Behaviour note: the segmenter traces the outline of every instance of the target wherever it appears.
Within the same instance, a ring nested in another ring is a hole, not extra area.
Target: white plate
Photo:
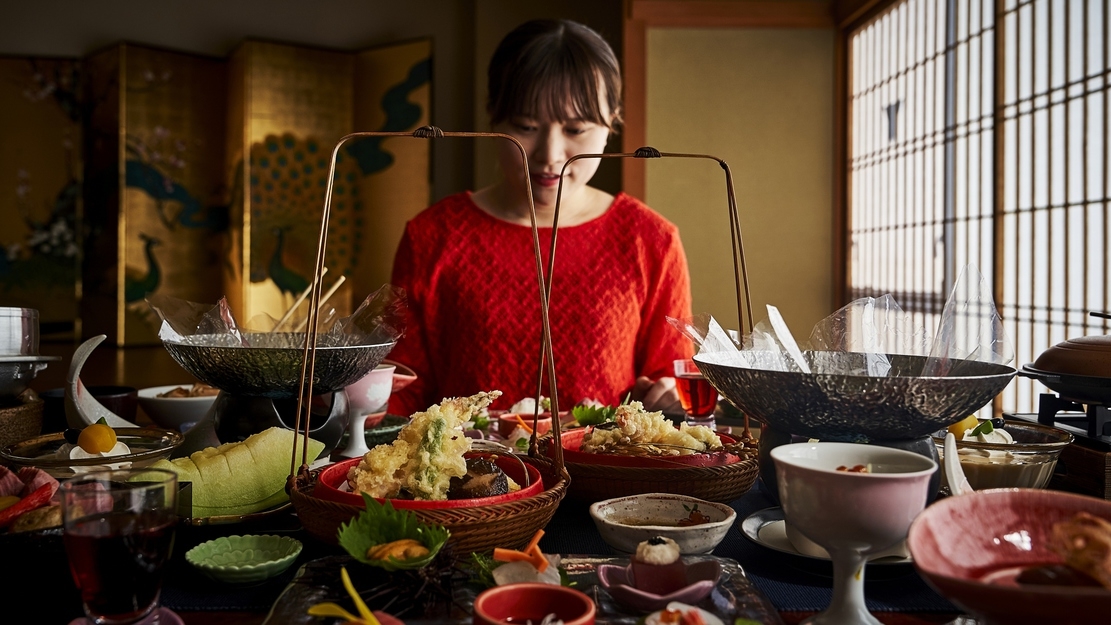
[[[62,357],[56,356],[22,355],[10,355],[6,356],[0,356],[0,363],[42,363],[60,361]]]
[[[781,552],[809,559],[829,562],[828,558],[817,557],[797,551],[786,536],[783,511],[781,507],[765,508],[756,512],[747,517],[741,524],[741,531],[747,538],[760,545]],[[912,559],[908,557],[888,556],[869,560],[868,565],[912,564]]]

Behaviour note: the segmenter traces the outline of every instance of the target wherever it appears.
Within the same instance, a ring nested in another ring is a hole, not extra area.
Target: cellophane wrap
[[[221,298],[215,305],[202,304],[164,295],[153,295],[146,300],[161,320],[159,336],[164,342],[191,343],[202,341],[206,345],[217,347],[251,347],[259,341],[259,335],[266,334],[265,347],[303,348],[308,334],[303,328],[299,331],[289,331],[290,323],[278,324],[271,316],[261,315],[252,318],[246,330],[237,323],[225,298]],[[373,345],[394,342],[405,333],[405,291],[387,284],[366,297],[352,315],[337,320],[334,309],[323,310],[318,325],[318,343],[330,345]]]
[[[926,357],[920,376],[937,377],[961,375],[964,364],[970,362],[986,362],[1003,365],[1013,360],[1014,352],[994,303],[990,285],[973,264],[963,268],[948,297],[936,328],[931,332],[915,316],[903,310],[891,294],[857,299],[815,324],[806,342],[797,343],[776,308],[768,304],[768,318],[756,324],[751,333],[739,340],[736,332],[724,329],[712,316],[705,314],[682,320],[669,318],[670,323],[694,342],[699,353],[745,352],[744,367],[764,370],[881,377],[897,374],[892,369],[889,356],[894,354]],[[837,357],[841,353],[865,354],[864,359]]]

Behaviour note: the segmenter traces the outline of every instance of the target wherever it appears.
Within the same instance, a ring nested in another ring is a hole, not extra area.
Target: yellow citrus
[[[969,415],[969,416],[954,424],[948,427],[948,432],[952,433],[959,439],[964,436],[965,431],[976,428],[978,426],[979,422],[975,415]]]
[[[78,437],[78,444],[86,453],[105,453],[110,451],[115,446],[117,439],[115,431],[110,427],[104,424],[96,423],[83,428]]]
[[[11,506],[20,501],[20,497],[12,495],[13,496],[6,496],[0,497],[0,511],[1,511]]]

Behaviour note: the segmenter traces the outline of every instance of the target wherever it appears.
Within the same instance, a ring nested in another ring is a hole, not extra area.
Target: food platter
[[[307,614],[308,607],[327,601],[345,601],[344,588],[339,579],[339,569],[344,566],[351,575],[354,587],[362,591],[385,581],[387,573],[370,567],[352,567],[354,560],[347,556],[330,556],[308,562],[301,567],[272,607],[268,621],[288,625],[309,625],[321,622],[317,618]],[[692,556],[689,562],[711,561],[720,565],[721,573],[712,590],[696,604],[729,623],[744,619],[759,623],[782,623],[774,607],[764,594],[747,578],[741,566],[734,560],[712,556]],[[561,567],[566,569],[568,580],[593,600],[597,607],[595,622],[616,625],[633,625],[643,622],[645,612],[632,610],[619,603],[603,588],[598,577],[598,569],[603,566],[628,566],[628,558],[612,557],[562,556]],[[391,611],[409,625],[469,625],[474,622],[470,611],[479,588],[472,584],[457,584],[453,586],[450,604],[425,607],[417,605],[403,611],[397,608]],[[391,593],[382,593],[383,600]],[[370,608],[378,609],[372,602]]]
[[[249,523],[264,520],[290,510],[293,505],[288,500],[280,504],[257,512],[233,515],[219,515],[204,517],[195,517],[179,516],[179,524],[197,527]]]
[[[583,440],[591,428],[579,428],[562,433],[562,443],[565,461],[571,463],[626,467],[649,468],[695,467],[718,466],[731,464],[742,461],[741,457],[735,454],[724,452],[695,453],[686,455],[658,456],[607,454],[590,453],[581,451]],[[723,444],[731,444],[737,442],[732,436],[718,432],[718,436]]]
[[[543,491],[543,482],[539,471],[535,468],[503,455],[498,455],[493,460],[498,467],[521,486],[520,490],[503,495],[479,498],[433,501],[406,499],[388,499],[395,509],[443,509],[473,507],[512,502],[539,494]],[[349,469],[360,462],[362,458],[353,458],[333,464],[323,469],[317,482],[318,496],[322,499],[355,506],[364,506],[362,496],[345,489]],[[487,454],[468,453],[465,457],[486,457]],[[378,499],[381,503],[388,500]],[[526,468],[528,473],[527,479],[525,474]]]
[[[79,473],[128,462],[131,468],[142,468],[169,457],[173,450],[184,441],[183,434],[169,430],[151,427],[147,428],[115,428],[118,441],[126,444],[133,451],[127,455],[100,458],[74,459],[57,455],[66,443],[63,433],[59,432],[43,435],[9,445],[0,450],[0,459],[14,467],[36,466],[57,479],[69,478]]]

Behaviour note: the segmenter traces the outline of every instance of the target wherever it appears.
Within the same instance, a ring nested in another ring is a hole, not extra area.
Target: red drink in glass
[[[124,512],[103,514],[84,518],[67,529],[64,536],[71,572],[87,609],[94,617],[102,616],[116,622],[127,622],[143,618],[157,605],[163,576],[163,569],[170,554],[174,537],[174,525],[171,519],[143,519],[138,515]]]
[[[704,377],[694,361],[690,359],[680,359],[673,362],[676,385],[681,405],[686,413],[685,420],[689,425],[699,425],[716,429],[716,423],[713,415],[718,399],[717,391]]]
[[[681,405],[685,412],[693,416],[705,416],[713,413],[717,403],[717,391],[701,374],[695,375],[688,375],[676,376],[676,383]]]
[[[88,472],[62,483],[60,487],[64,531],[63,536],[72,576],[81,594],[84,611],[90,623],[98,625],[120,625],[140,622],[158,607],[164,568],[171,554],[176,520],[177,481],[174,472],[156,469],[120,469]]]

